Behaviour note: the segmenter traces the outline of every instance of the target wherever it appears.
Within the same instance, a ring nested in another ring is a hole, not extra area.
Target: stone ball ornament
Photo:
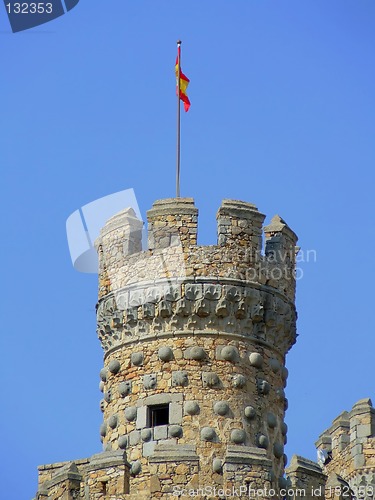
[[[135,420],[137,415],[137,411],[136,407],[129,407],[124,410],[125,417],[129,422],[131,422]]]
[[[124,381],[126,382],[121,382],[118,386],[118,391],[121,397],[124,397],[131,393],[131,382],[129,381]]]
[[[173,359],[173,352],[171,348],[167,346],[161,346],[158,351],[158,355],[159,359],[165,362],[167,362]]]
[[[279,372],[281,368],[281,364],[280,363],[277,359],[273,358],[271,358],[269,362],[271,369],[274,373],[278,373]]]
[[[105,437],[107,433],[107,424],[104,422],[103,422],[100,427],[100,435],[103,437]]]
[[[238,357],[238,352],[235,346],[225,346],[221,351],[221,355],[224,360],[234,362]]]
[[[276,458],[280,458],[283,456],[284,452],[284,448],[283,444],[276,442],[273,446],[273,452]]]
[[[246,406],[244,410],[245,417],[249,419],[254,419],[256,415],[256,411],[254,407],[249,405],[250,406]]]
[[[141,439],[146,442],[150,440],[152,436],[152,432],[151,429],[147,428],[145,428],[141,430]]]
[[[152,389],[156,387],[157,382],[157,378],[156,374],[148,374],[143,376],[143,384],[145,389]]]
[[[234,375],[232,379],[232,383],[233,387],[238,388],[243,388],[246,384],[246,380],[245,376],[241,374],[236,374],[238,375]]]
[[[187,401],[186,403],[185,401],[184,410],[185,414],[190,415],[196,415],[199,413],[200,409],[199,405],[197,402],[193,401]]]
[[[265,449],[267,449],[269,445],[269,442],[268,437],[263,434],[260,434],[257,439],[258,448],[259,447]]]
[[[271,412],[269,412],[266,418],[268,427],[272,428],[272,429],[276,427],[277,423],[277,419],[275,415]]]
[[[100,371],[100,377],[103,382],[106,382],[107,380],[108,373],[108,369],[106,368],[102,368]]]
[[[222,471],[222,463],[221,459],[217,458],[215,458],[212,463],[212,469],[214,473],[220,474]]]
[[[116,428],[118,423],[118,419],[117,415],[111,415],[108,420],[108,426],[114,429]]]
[[[286,436],[285,435],[287,434],[288,428],[287,424],[284,422],[282,422],[280,427],[282,435]]]
[[[111,360],[108,366],[109,371],[113,374],[117,374],[120,370],[121,366],[119,361],[117,360]]]
[[[257,387],[259,394],[266,395],[268,395],[270,391],[270,385],[267,381],[263,379],[259,379],[257,382]]]
[[[118,445],[120,449],[126,449],[128,445],[128,436],[124,435],[118,438]]]
[[[243,444],[246,440],[246,432],[242,429],[235,429],[231,431],[231,437],[230,435],[231,441],[235,444]]]
[[[215,439],[216,435],[215,429],[211,427],[203,427],[201,430],[201,439],[205,441],[212,441]]]
[[[141,462],[138,460],[134,461],[130,464],[130,473],[132,476],[136,476],[137,475],[141,472],[142,469]]]
[[[137,366],[141,366],[143,363],[144,358],[142,352],[135,352],[131,354],[131,361],[132,365]]]
[[[262,368],[263,364],[263,358],[261,354],[254,352],[249,355],[249,361],[251,365],[252,366],[259,369]]]
[[[183,432],[183,428],[179,425],[171,425],[169,428],[169,433],[170,437],[174,438],[178,438],[182,436]]]
[[[206,358],[206,354],[203,348],[198,346],[195,346],[191,348],[190,353],[190,358],[193,360],[200,361]]]
[[[112,396],[111,390],[108,390],[108,391],[104,393],[104,400],[108,403],[110,403],[111,402]]]
[[[229,411],[229,404],[224,401],[219,401],[215,403],[213,409],[214,409],[214,413],[221,416],[227,415]]]

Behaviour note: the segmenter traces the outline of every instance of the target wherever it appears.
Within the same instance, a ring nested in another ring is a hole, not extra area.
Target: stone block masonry
[[[141,224],[130,209],[126,209],[110,219],[104,227],[96,243],[99,257],[99,299],[97,308],[98,334],[104,353],[104,365],[100,373],[101,409],[104,418],[99,431],[104,451],[81,464],[69,464],[71,477],[65,480],[65,490],[76,491],[76,498],[95,499],[119,498],[128,500],[190,498],[188,492],[199,491],[195,498],[208,499],[210,488],[241,491],[239,498],[249,498],[243,487],[278,491],[284,484],[286,426],[284,419],[287,402],[285,391],[287,378],[286,355],[296,340],[295,277],[296,235],[278,215],[265,230],[265,250],[262,245],[264,215],[252,204],[233,200],[224,200],[217,214],[218,242],[211,246],[197,246],[198,212],[191,197],[156,201],[147,214],[149,250],[141,251]],[[44,469],[40,471],[39,498],[59,498],[54,489],[61,467],[50,466],[48,475]]]

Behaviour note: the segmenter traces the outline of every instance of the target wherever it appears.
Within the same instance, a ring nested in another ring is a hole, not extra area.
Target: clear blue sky
[[[298,282],[299,339],[286,360],[290,373],[287,390],[288,456],[297,453],[315,460],[314,441],[338,414],[362,397],[374,396],[374,329],[372,320],[374,275],[375,55],[375,4],[373,0],[214,0],[175,2],[163,0],[81,0],[77,7],[59,19],[29,31],[12,35],[5,12],[0,10],[1,82],[1,176],[0,195],[2,228],[1,345],[2,406],[0,417],[2,440],[0,464],[2,500],[31,500],[37,488],[37,465],[90,456],[100,450],[99,374],[103,356],[95,331],[96,276],[76,273],[71,265],[65,234],[65,219],[81,205],[121,189],[134,188],[143,215],[156,199],[174,196],[175,140],[175,92],[174,67],[177,38],[183,39],[183,69],[191,81],[189,92],[191,110],[182,116],[182,196],[193,196],[200,210],[199,243],[215,243],[215,213],[223,197],[254,202],[269,219],[278,212],[298,234],[302,250],[316,250],[317,261],[301,264],[305,276]]]

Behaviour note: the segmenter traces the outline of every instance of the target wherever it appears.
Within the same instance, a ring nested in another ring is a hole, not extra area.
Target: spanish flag
[[[189,111],[190,105],[190,101],[186,93],[186,91],[190,81],[182,72],[180,63],[181,57],[181,48],[178,43],[178,53],[176,59],[175,71],[176,75],[176,94],[180,96],[180,100],[183,101],[184,105],[185,112]],[[180,80],[178,83],[178,77],[180,74]]]

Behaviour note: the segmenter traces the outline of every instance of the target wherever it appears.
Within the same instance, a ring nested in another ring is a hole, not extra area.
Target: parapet
[[[262,247],[262,225],[265,217],[254,204],[236,200],[224,199],[217,213],[217,245],[197,246],[198,211],[192,198],[171,198],[156,201],[147,213],[148,223],[148,250],[140,251],[142,222],[137,219],[131,209],[124,210],[109,220],[102,230],[95,244],[99,254],[100,297],[126,286],[163,279],[192,279],[209,277],[216,280],[227,279],[246,281],[274,288],[293,302],[295,291],[295,260],[297,236],[279,216],[275,216],[269,225],[264,228],[266,245],[264,253]]]
[[[296,498],[303,497],[309,500],[323,500],[325,497],[325,485],[327,477],[317,463],[300,456],[293,455],[289,466],[286,470],[286,474],[288,479],[288,490],[290,489],[294,491],[294,495]]]
[[[147,212],[148,226],[148,245],[149,249],[156,249],[165,248],[175,245],[182,245],[182,247],[188,247],[197,244],[198,210],[194,205],[194,200],[191,198],[168,198],[170,199],[159,200],[154,203],[152,208]]]

